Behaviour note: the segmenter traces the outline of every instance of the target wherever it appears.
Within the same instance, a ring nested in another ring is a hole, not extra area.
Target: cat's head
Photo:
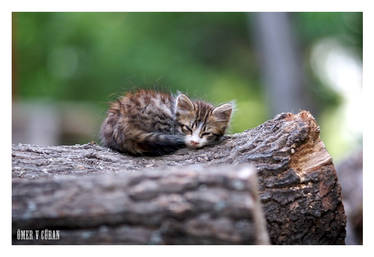
[[[224,134],[229,125],[233,109],[233,104],[229,103],[223,104],[216,107],[210,104],[200,101],[191,101],[185,94],[180,94],[176,99],[176,119],[179,132],[185,134],[185,142],[188,147],[193,148],[200,148],[206,145],[212,144],[218,141]]]

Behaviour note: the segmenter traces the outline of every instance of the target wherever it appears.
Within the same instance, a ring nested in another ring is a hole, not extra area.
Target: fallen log
[[[269,243],[261,207],[257,192],[257,184],[255,170],[247,166],[229,167],[205,169],[198,167],[185,167],[181,173],[179,169],[169,170],[151,170],[127,174],[88,176],[77,179],[72,176],[49,178],[26,181],[16,180],[13,184],[13,230],[40,230],[56,228],[60,231],[58,241],[36,240],[22,241],[15,238],[14,243],[105,244],[209,244],[265,244]]]
[[[53,203],[55,194],[68,194],[63,197],[67,202],[72,201],[70,208],[80,210],[79,205],[83,203],[73,201],[88,184],[92,189],[85,199],[95,211],[95,197],[101,194],[101,190],[94,191],[95,184],[102,180],[101,176],[130,176],[134,174],[148,174],[144,169],[153,169],[158,174],[174,169],[182,176],[191,171],[186,166],[199,165],[200,169],[210,168],[213,174],[223,164],[229,170],[234,170],[237,165],[250,163],[257,168],[259,194],[266,222],[266,227],[272,244],[344,244],[346,219],[341,197],[341,190],[332,160],[319,136],[319,128],[311,114],[305,111],[297,114],[283,113],[251,130],[228,136],[218,145],[196,150],[182,149],[171,155],[159,157],[133,157],[120,154],[94,144],[44,147],[27,145],[14,145],[12,149],[13,177],[13,239],[15,239],[17,226],[26,228],[36,220],[45,225],[61,228],[69,228],[72,237],[81,238],[88,235],[92,226],[97,228],[100,222],[84,225],[79,228],[69,225],[68,221],[74,219],[74,215],[63,216],[66,211],[65,204],[57,205],[54,212],[46,207],[41,214],[35,204],[38,200]],[[237,241],[204,240],[191,239],[175,236],[176,242],[163,239],[146,243],[243,243],[251,243],[248,234]],[[145,235],[134,227],[112,225],[113,232],[124,237],[132,237],[133,243],[144,243],[144,241],[136,241],[135,237]],[[154,201],[149,201],[137,209],[136,217],[145,223],[153,217],[146,214]],[[216,225],[202,217],[198,227],[208,223],[211,228],[218,226],[227,226],[229,234],[241,229],[233,225]],[[144,183],[167,192],[166,186],[155,184],[151,177],[146,177]],[[117,208],[117,202],[99,198],[106,204],[106,208]],[[106,218],[104,210],[99,216],[105,220],[104,225],[113,218],[114,222],[123,216]],[[181,219],[180,226],[174,224],[177,230],[186,225],[187,220]],[[110,178],[107,187],[111,189],[117,180]],[[137,193],[147,195],[148,190],[144,188]],[[181,193],[175,193],[175,199],[181,199]],[[233,211],[240,214],[241,208],[235,207]],[[227,171],[228,176],[234,176],[235,171]],[[62,179],[57,185],[53,183],[55,179]],[[220,184],[217,188],[224,190],[224,185]],[[101,238],[107,238],[105,232]],[[104,231],[110,229],[105,225]],[[232,193],[226,190],[227,196]],[[217,198],[216,204],[222,201]],[[58,191],[62,187],[66,191]]]

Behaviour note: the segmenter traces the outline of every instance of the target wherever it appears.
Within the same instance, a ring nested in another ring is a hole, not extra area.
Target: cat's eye
[[[210,136],[214,134],[210,132],[205,132],[201,134],[202,137],[206,136]]]
[[[187,133],[191,133],[192,135],[192,129],[185,125],[184,126],[183,124],[181,128],[183,132],[187,134]]]

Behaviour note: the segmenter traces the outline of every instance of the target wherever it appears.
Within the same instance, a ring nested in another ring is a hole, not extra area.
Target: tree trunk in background
[[[345,207],[345,211],[347,216],[347,231],[346,244],[363,244],[363,158],[363,154],[362,150],[356,150],[348,156],[337,165],[337,171],[338,177],[342,187],[342,192],[343,202]]]
[[[251,130],[225,137],[220,144],[197,150],[182,149],[173,154],[160,157],[133,157],[120,154],[94,144],[44,147],[27,145],[14,145],[12,151],[13,243],[18,243],[15,238],[17,228],[27,228],[36,224],[69,231],[67,235],[74,244],[87,243],[87,237],[94,237],[94,242],[111,243],[193,243],[197,244],[212,243],[252,243],[263,237],[254,227],[261,226],[258,221],[253,186],[247,186],[241,179],[248,177],[237,166],[250,164],[257,168],[258,188],[268,234],[272,244],[344,244],[345,234],[345,217],[340,188],[332,160],[319,137],[319,128],[311,114],[304,111],[298,114],[284,113]],[[65,243],[56,240],[47,243]],[[148,239],[157,234],[156,240]],[[33,243],[28,240],[20,243]],[[194,164],[194,168],[187,167]]]
[[[254,32],[252,36],[254,42],[258,50],[264,80],[266,97],[272,116],[281,112],[297,112],[303,109],[313,110],[310,104],[310,100],[306,91],[306,84],[304,76],[303,63],[297,44],[297,40],[292,29],[290,18],[288,13],[256,13],[249,17],[253,17],[252,23]]]

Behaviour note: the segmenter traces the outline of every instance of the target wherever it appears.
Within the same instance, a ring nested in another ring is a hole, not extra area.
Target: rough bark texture
[[[185,167],[182,172],[178,169],[166,170],[151,170],[127,174],[87,176],[77,179],[73,176],[45,178],[27,181],[15,179],[13,183],[13,233],[17,236],[17,229],[60,229],[60,237],[59,241],[44,241],[40,240],[26,241],[12,240],[17,243],[102,244],[202,244],[265,244],[269,242],[257,189],[256,170],[248,166],[227,167],[204,169],[200,167]]]
[[[102,174],[122,176],[129,174],[147,174],[144,168],[155,168],[154,173],[159,176],[171,169],[176,169],[182,177],[191,172],[185,166],[198,164],[201,170],[210,167],[212,172],[219,166],[226,165],[233,167],[239,164],[252,163],[257,169],[260,197],[270,239],[272,244],[344,244],[345,234],[345,217],[340,188],[332,160],[319,136],[319,128],[314,119],[308,112],[303,111],[296,115],[289,113],[281,114],[254,129],[228,136],[218,145],[194,151],[183,149],[171,155],[160,157],[135,157],[125,156],[94,144],[44,147],[25,145],[13,146],[12,156],[13,164],[13,230],[18,226],[26,226],[34,219],[46,225],[53,225],[68,228],[69,221],[75,216],[64,216],[66,209],[64,203],[57,204],[55,211],[45,208],[41,214],[35,203],[39,201],[55,205],[54,197],[60,197],[69,203],[70,208],[75,209],[79,215],[80,204],[90,205],[94,214],[96,204],[95,199],[107,186],[109,191],[117,180],[111,178],[98,192],[94,189],[77,203],[76,198],[81,192],[101,181],[108,181],[101,179]],[[221,226],[227,229],[227,235],[245,233],[239,231],[251,231],[251,225],[233,225],[233,219],[229,219],[230,224],[215,224],[203,215],[195,226],[205,234],[204,226]],[[149,177],[143,181],[146,186],[138,188],[138,194],[148,198],[153,187],[163,191],[162,197],[169,197],[167,184],[156,183]],[[154,219],[164,219],[149,214],[154,202],[147,200],[147,204],[137,205],[136,215],[130,218],[152,223]],[[137,227],[119,226],[109,226],[118,236],[133,235],[133,243],[140,243],[134,239],[138,235],[144,235],[145,231],[139,231]],[[119,208],[116,203],[99,197],[104,207],[96,211],[100,214],[97,219],[106,219],[106,222],[115,222],[116,218],[105,218],[106,208]],[[151,243],[212,243],[211,239],[196,241],[195,237],[188,242],[176,232],[175,241],[170,241],[152,239]],[[215,241],[215,243],[247,243],[250,236],[243,235],[239,240]],[[239,215],[250,215],[244,207],[236,207],[231,210]],[[215,190],[221,189],[228,194],[236,194],[236,188],[232,193],[222,182]],[[182,191],[172,194],[176,202],[183,198]],[[98,237],[106,238],[108,227],[100,228],[101,233]],[[71,229],[70,233],[78,238],[82,237],[76,229]],[[88,225],[82,229],[88,231],[82,235],[90,235]],[[220,238],[212,233],[204,238]],[[198,197],[204,197],[195,190],[191,190]],[[222,202],[219,198],[211,201],[217,204]],[[181,227],[188,226],[183,219]],[[229,171],[228,176],[234,176],[234,172]],[[220,194],[210,193],[215,198]],[[168,200],[162,200],[168,205]]]

